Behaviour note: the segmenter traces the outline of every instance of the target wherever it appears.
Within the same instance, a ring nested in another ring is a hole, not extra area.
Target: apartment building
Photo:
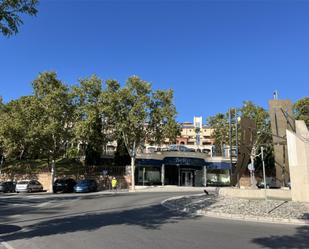
[[[176,145],[183,146],[192,151],[199,152],[203,152],[208,154],[212,156],[214,149],[214,139],[212,135],[214,130],[203,123],[202,116],[198,117],[194,117],[192,122],[186,122],[180,123],[181,129],[181,134],[176,140]],[[155,146],[145,143],[146,152],[152,152],[156,150],[164,150],[170,147],[169,141],[166,141],[166,143],[160,145]]]
[[[177,139],[176,143],[184,145],[189,148],[196,150],[194,151],[207,152],[211,152],[214,142],[214,138],[212,137],[213,131],[213,129],[202,123],[202,117],[194,117],[193,122],[187,122],[181,123],[181,136],[177,138]]]

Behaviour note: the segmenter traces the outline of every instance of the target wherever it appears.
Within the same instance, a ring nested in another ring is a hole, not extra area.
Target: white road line
[[[6,249],[16,249],[10,245],[6,242],[1,239],[0,240],[0,245],[4,246]]]
[[[52,202],[51,201],[47,202],[44,202],[40,204],[34,206],[37,207],[42,207],[46,206],[50,204],[52,204]]]
[[[10,245],[6,242],[1,242],[1,246],[2,244],[5,248],[10,249],[16,249]]]
[[[11,215],[8,217],[13,218],[18,218],[22,216],[21,214],[14,214],[16,215]]]

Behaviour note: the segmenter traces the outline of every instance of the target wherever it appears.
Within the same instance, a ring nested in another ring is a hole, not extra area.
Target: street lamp
[[[266,176],[265,169],[264,154],[264,148],[265,147],[261,146],[261,155],[263,170],[263,174],[264,188],[265,196],[265,200],[267,200],[266,185]]]

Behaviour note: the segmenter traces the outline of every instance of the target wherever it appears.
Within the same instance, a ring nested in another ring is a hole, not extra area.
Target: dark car
[[[87,180],[82,180],[78,181],[78,182],[74,187],[74,191],[78,193],[90,192],[94,192],[97,191],[97,184],[95,180],[89,179],[85,179]]]
[[[0,192],[5,192],[3,193],[10,192],[15,192],[16,183],[12,181],[8,181],[4,182],[1,182],[0,185]]]
[[[74,192],[74,186],[76,185],[76,181],[75,180],[68,178],[70,179],[58,179],[54,182],[53,187],[53,191],[54,193],[61,192],[71,193]]]
[[[280,184],[278,180],[276,178],[272,177],[266,177],[266,187],[267,189],[272,188],[280,188]],[[259,182],[257,184],[258,189],[259,188],[264,188],[264,182],[263,180]]]

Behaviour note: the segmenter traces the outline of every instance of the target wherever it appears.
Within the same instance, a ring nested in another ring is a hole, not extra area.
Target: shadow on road
[[[265,247],[263,248],[284,249],[289,249],[293,248],[302,249],[308,249],[309,247],[309,226],[301,226],[296,228],[296,232],[294,235],[278,236],[272,236],[260,238],[254,238],[252,242],[259,245]]]
[[[3,234],[5,234],[15,232],[21,230],[21,227],[20,226],[12,225],[4,225],[0,224],[0,235]]]
[[[60,204],[64,202],[76,200],[91,200],[103,197],[105,198],[110,197],[117,198],[129,195],[128,193],[118,193],[116,194],[112,193],[101,195],[102,194],[89,195],[73,195],[75,194],[69,196],[58,194],[51,196],[38,196],[41,198],[36,198],[36,195],[29,195],[25,194],[15,195],[12,197],[6,199],[4,195],[0,200],[0,219],[2,223],[9,222],[13,220],[9,216],[24,214],[48,214],[50,215],[59,213],[59,210],[51,207],[51,209],[48,204],[43,208],[39,205],[47,202],[56,204]],[[62,211],[67,208],[61,207]]]
[[[164,224],[177,222],[184,219],[191,218],[195,219],[198,217],[191,217],[190,215],[168,210],[159,205],[153,205],[151,206],[119,211],[100,213],[92,213],[69,215],[65,217],[53,219],[45,220],[25,227],[20,231],[13,234],[1,234],[0,239],[5,241],[9,241],[23,239],[29,239],[35,237],[40,237],[52,235],[69,233],[81,231],[93,231],[104,227],[117,225],[140,226],[146,229],[159,229]]]

